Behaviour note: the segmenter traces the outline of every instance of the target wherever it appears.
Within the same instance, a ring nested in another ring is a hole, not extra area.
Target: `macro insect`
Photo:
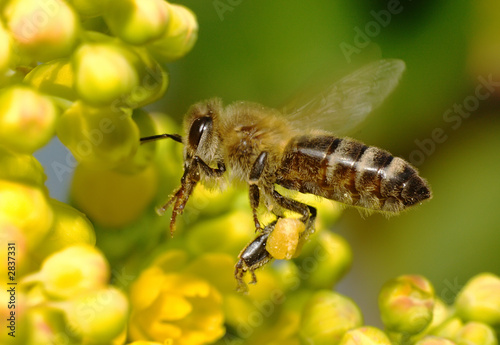
[[[276,184],[289,190],[312,194],[359,208],[391,214],[396,214],[431,197],[429,185],[408,162],[383,150],[346,137],[342,138],[337,135],[355,127],[390,94],[397,84],[405,68],[404,62],[396,59],[386,59],[371,63],[331,85],[319,95],[298,103],[290,110],[283,112],[250,102],[236,102],[224,107],[219,99],[212,99],[195,104],[188,110],[184,120],[185,137],[177,134],[164,134],[141,138],[142,143],[165,138],[170,138],[184,145],[184,171],[180,185],[171,196],[166,204],[158,209],[161,215],[173,205],[170,228],[173,235],[177,216],[181,214],[193,190],[198,183],[210,182],[223,183],[226,179],[242,181],[248,185],[250,203],[257,235],[241,252],[234,270],[239,290],[246,290],[244,275],[249,271],[252,276],[252,284],[256,282],[255,270],[273,259],[266,249],[266,242],[277,221],[265,225],[260,222],[256,208],[262,203],[279,220],[286,210],[296,212],[306,228],[300,235],[303,240],[313,233],[316,214],[315,208],[281,194],[276,189]],[[330,128],[337,128],[335,136]]]

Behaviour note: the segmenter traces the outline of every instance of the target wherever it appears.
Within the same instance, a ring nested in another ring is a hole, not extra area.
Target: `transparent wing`
[[[402,60],[392,59],[384,59],[369,64],[327,87],[324,91],[312,98],[297,101],[292,105],[285,108],[283,112],[289,121],[298,128],[312,128],[331,131],[338,135],[344,135],[359,125],[373,109],[380,105],[396,86],[405,68],[405,64]]]

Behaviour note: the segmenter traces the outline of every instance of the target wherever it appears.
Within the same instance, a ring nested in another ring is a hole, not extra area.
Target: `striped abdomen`
[[[288,189],[313,194],[350,205],[376,210],[392,212],[398,212],[408,207],[431,197],[431,193],[428,184],[408,162],[376,147],[369,147],[355,140],[325,135],[318,136],[306,135],[292,138],[285,149],[281,166],[277,174],[277,179],[276,183]]]

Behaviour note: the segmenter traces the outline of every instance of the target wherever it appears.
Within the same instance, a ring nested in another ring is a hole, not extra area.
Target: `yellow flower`
[[[146,340],[162,342],[168,341],[176,345],[193,345],[209,343],[221,338],[225,332],[223,325],[224,319],[222,304],[222,296],[216,288],[204,279],[192,274],[181,272],[172,272],[167,269],[163,269],[157,266],[152,266],[143,272],[131,287],[130,298],[132,311],[129,328],[131,340]]]

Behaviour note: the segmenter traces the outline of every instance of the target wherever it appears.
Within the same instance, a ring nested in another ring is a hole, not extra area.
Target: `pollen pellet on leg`
[[[277,222],[274,229],[267,240],[266,250],[276,259],[291,259],[296,252],[299,241],[300,233],[306,229],[304,223],[297,219],[291,218],[280,218]]]

